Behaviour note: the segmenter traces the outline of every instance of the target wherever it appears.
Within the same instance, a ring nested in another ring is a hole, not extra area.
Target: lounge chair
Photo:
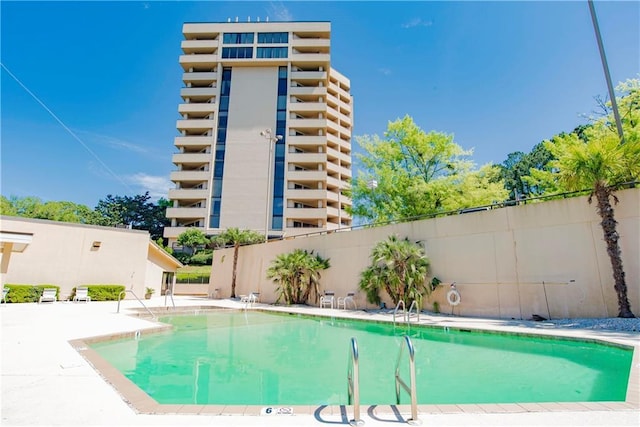
[[[323,307],[328,306],[332,309],[334,308],[335,298],[335,293],[331,291],[327,291],[321,296],[320,301],[320,308],[325,308]]]
[[[39,299],[38,303],[46,302],[47,301],[52,302],[56,302],[57,300],[57,289],[53,288],[45,288],[40,298]]]
[[[239,300],[243,303],[253,305],[251,304],[255,303],[259,302],[259,297],[260,293],[258,292],[253,292],[248,295],[241,295],[241,300]]]
[[[81,301],[89,302],[91,299],[88,294],[88,288],[86,287],[77,287],[76,290],[75,295],[73,299],[74,302]]]
[[[348,292],[346,296],[344,297],[339,297],[337,300],[337,308],[340,309],[341,307],[346,310],[348,305],[348,304],[352,304],[355,310],[357,310],[357,306],[354,299],[355,295],[355,292]]]
[[[0,300],[0,303],[3,302],[6,304],[7,302],[7,296],[9,292],[10,289],[4,286],[2,296],[2,300]]]

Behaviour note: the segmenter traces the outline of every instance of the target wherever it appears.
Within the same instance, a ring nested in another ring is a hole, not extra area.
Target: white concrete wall
[[[322,273],[322,288],[336,292],[338,296],[357,290],[360,272],[368,266],[370,252],[375,244],[393,234],[423,242],[432,267],[432,276],[436,276],[446,283],[456,282],[463,301],[453,310],[446,302],[447,286],[441,286],[423,306],[430,310],[434,301],[439,302],[441,311],[464,315],[509,318],[530,318],[533,313],[546,317],[608,317],[618,315],[617,302],[611,269],[595,205],[589,205],[586,196],[493,210],[338,233],[273,242],[240,248],[236,295],[260,290],[262,302],[275,302],[275,285],[266,279],[266,270],[277,254],[289,252],[296,248],[312,250],[331,261],[331,268]],[[634,313],[640,316],[640,188],[617,192],[620,202],[615,208],[630,303]],[[214,251],[210,291],[220,287],[222,297],[230,296],[233,249]],[[365,305],[365,294],[359,291],[356,299],[360,307]]]

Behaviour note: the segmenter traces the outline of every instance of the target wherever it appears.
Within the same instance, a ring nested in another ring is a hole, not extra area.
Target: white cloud
[[[410,20],[410,21],[403,24],[401,24],[402,28],[424,27],[429,27],[433,25],[433,23],[431,20],[427,21],[423,21],[422,18],[417,17]]]
[[[112,148],[129,151],[141,154],[148,154],[149,152],[148,148],[139,145],[119,138],[108,135],[99,134],[94,132],[76,130],[75,132],[84,136],[93,143],[95,143],[108,146]]]
[[[386,76],[392,74],[392,71],[390,69],[386,68],[381,68],[377,70],[382,74]]]
[[[293,21],[294,19],[292,13],[286,8],[282,2],[270,2],[267,9],[267,13],[270,20],[285,21]]]
[[[126,177],[126,181],[141,188],[143,193],[148,191],[150,196],[153,201],[157,201],[160,198],[167,198],[169,188],[174,188],[174,184],[165,176],[153,176],[141,172]]]

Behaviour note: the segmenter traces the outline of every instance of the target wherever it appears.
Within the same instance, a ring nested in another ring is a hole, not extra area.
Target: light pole
[[[272,155],[275,141],[282,140],[282,135],[273,135],[272,130],[269,128],[260,132],[260,135],[269,141],[268,164],[267,186],[266,197],[265,225],[265,242],[269,241],[268,240],[268,233],[269,227],[268,223],[269,215],[270,199],[270,195],[272,172]]]

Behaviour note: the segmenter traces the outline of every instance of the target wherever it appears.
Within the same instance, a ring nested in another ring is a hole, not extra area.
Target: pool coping
[[[636,411],[640,409],[640,344],[631,337],[612,337],[598,331],[579,329],[536,329],[506,325],[489,327],[485,324],[469,324],[475,319],[463,318],[453,318],[445,325],[436,322],[442,319],[427,315],[423,315],[424,322],[414,323],[424,327],[444,327],[490,333],[504,333],[595,342],[631,349],[633,353],[625,401],[509,403],[501,404],[417,404],[418,414],[499,414],[541,412],[594,411]],[[265,413],[267,405],[235,405],[161,404],[156,401],[90,347],[94,343],[133,337],[137,334],[145,335],[159,333],[172,329],[171,325],[163,324],[136,309],[128,316],[143,317],[157,326],[136,331],[103,335],[71,340],[67,341],[121,397],[132,409],[141,414],[217,415],[224,416],[230,415],[259,416]],[[246,308],[251,310],[272,311],[284,313],[389,323],[394,320],[383,313],[369,313],[361,311],[318,309],[311,307],[286,307],[257,304]],[[272,409],[282,409],[295,415],[311,415],[320,421],[325,417],[334,417],[338,414],[347,424],[353,412],[348,405],[280,405]],[[361,405],[361,412],[381,421],[406,421],[402,414],[411,414],[410,405]],[[165,309],[155,311],[164,315],[214,310],[238,310],[244,307],[219,307],[207,305],[179,308],[169,311]]]

